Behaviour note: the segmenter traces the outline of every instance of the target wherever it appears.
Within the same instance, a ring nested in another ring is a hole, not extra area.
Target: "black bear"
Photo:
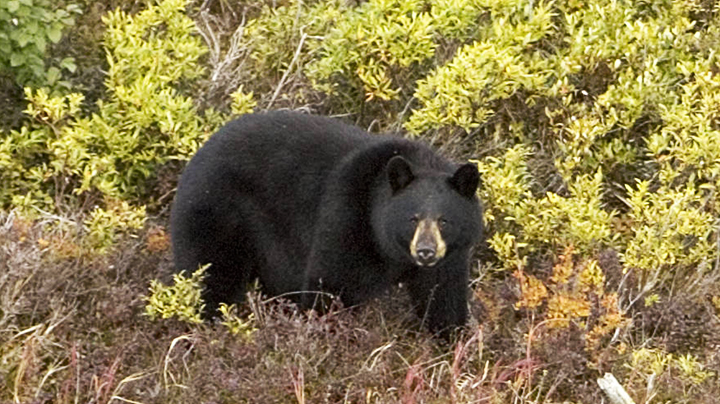
[[[456,166],[421,143],[391,136],[374,135],[332,119],[289,112],[247,114],[221,128],[191,159],[180,179],[171,215],[171,231],[176,269],[191,271],[210,262],[203,292],[207,313],[212,316],[220,302],[241,302],[247,284],[258,278],[264,292],[273,296],[284,295],[307,308],[325,309],[328,294],[339,297],[346,306],[357,305],[402,282],[408,289],[417,314],[433,332],[446,331],[466,323],[470,253],[482,234],[481,207],[476,195],[480,175],[473,164]]]

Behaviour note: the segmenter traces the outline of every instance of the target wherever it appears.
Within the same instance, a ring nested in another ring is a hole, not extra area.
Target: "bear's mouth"
[[[413,257],[415,264],[421,267],[432,267],[436,265],[439,260],[440,259],[428,260],[423,260],[417,257]]]

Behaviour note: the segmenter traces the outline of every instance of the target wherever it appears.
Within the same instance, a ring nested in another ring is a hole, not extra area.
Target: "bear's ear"
[[[474,196],[479,185],[480,181],[480,175],[476,165],[471,163],[467,163],[459,167],[452,177],[448,180],[452,187],[462,195],[468,198]]]
[[[388,161],[387,168],[387,174],[390,185],[393,192],[394,193],[406,187],[413,181],[414,177],[409,163],[401,156],[395,156]]]

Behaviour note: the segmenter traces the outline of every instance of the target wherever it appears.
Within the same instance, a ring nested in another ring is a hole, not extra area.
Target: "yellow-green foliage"
[[[289,67],[300,47],[296,66],[303,65],[312,58],[323,40],[322,36],[341,15],[344,2],[335,0],[311,2],[295,0],[289,0],[287,4],[276,7],[264,6],[260,16],[248,22],[245,32],[246,43],[252,50],[250,57],[252,65],[249,69],[251,77],[260,80],[265,80],[269,77],[273,77],[277,80]],[[304,35],[304,40],[301,48],[300,46]]]
[[[419,81],[415,96],[420,103],[405,125],[413,133],[442,129],[443,133],[473,132],[475,141],[486,145],[499,140],[510,143],[509,148],[479,161],[485,184],[481,194],[486,204],[486,219],[492,231],[490,243],[509,270],[524,266],[535,251],[559,252],[569,245],[589,258],[605,247],[617,248],[626,271],[635,270],[640,279],[638,293],[643,294],[679,274],[700,273],[713,270],[719,205],[720,146],[718,124],[720,105],[715,47],[720,37],[720,22],[716,16],[700,28],[696,19],[703,6],[695,2],[655,2],[638,4],[623,2],[538,2],[534,4],[508,0],[485,5],[489,18],[481,19],[477,41],[460,48],[453,58]],[[528,168],[533,159],[545,159],[542,172]],[[551,174],[556,185],[548,186],[548,179],[534,174]]]
[[[125,201],[109,201],[106,208],[97,207],[89,213],[89,217],[84,221],[87,228],[87,236],[85,240],[94,251],[102,253],[112,246],[119,234],[125,233],[141,229],[145,222],[145,207],[134,207]]]
[[[240,336],[246,339],[250,339],[257,330],[255,323],[255,318],[253,314],[250,314],[246,320],[240,318],[236,313],[237,310],[234,304],[229,306],[222,302],[219,307],[222,318],[221,324],[222,324],[234,335]]]
[[[205,276],[205,271],[208,266],[205,266],[192,273],[190,277],[186,277],[183,272],[173,275],[173,285],[167,286],[156,280],[152,280],[150,286],[150,292],[146,298],[145,314],[152,319],[162,318],[165,319],[175,317],[181,321],[192,323],[202,323],[201,315],[204,305],[201,298],[202,286],[202,281]]]
[[[484,179],[484,186],[481,192],[482,198],[491,202],[486,208],[485,219],[494,231],[489,241],[490,245],[500,256],[505,267],[511,269],[524,265],[528,254],[544,246],[549,246],[556,250],[572,245],[584,252],[593,252],[612,239],[611,222],[614,214],[603,209],[600,196],[603,177],[601,172],[577,177],[574,182],[568,185],[569,197],[564,197],[549,191],[542,197],[534,197],[530,190],[530,177],[525,161],[529,151],[521,145],[508,150],[502,158],[489,158],[478,165]]]
[[[202,282],[206,275],[205,271],[210,266],[207,265],[198,269],[188,277],[183,272],[173,275],[173,285],[165,285],[157,280],[151,280],[148,296],[144,297],[147,303],[145,307],[145,314],[154,320],[159,319],[176,318],[181,321],[196,324],[202,323],[201,313],[204,307],[204,303],[201,297],[202,289]],[[221,316],[221,323],[234,335],[247,339],[251,339],[256,329],[254,315],[250,314],[247,319],[240,318],[237,314],[235,305],[228,305],[221,302],[219,309]]]
[[[715,376],[714,372],[708,370],[692,354],[678,355],[669,354],[658,349],[639,348],[631,353],[630,362],[626,365],[639,379],[639,384],[645,385],[648,390],[647,393],[661,400],[667,398],[674,402],[679,402],[677,394],[668,395],[669,387],[665,380],[671,378],[682,383],[683,398],[690,398],[695,389],[707,388],[701,384]]]
[[[436,46],[432,39],[433,29],[430,14],[420,12],[423,1],[408,1],[376,0],[365,3],[339,22],[338,26],[329,34],[323,43],[321,58],[310,67],[311,74],[319,82],[319,87],[331,94],[336,92],[331,80],[334,75],[351,79],[359,85],[367,99],[378,98],[388,100],[395,97],[399,91],[397,83],[393,83],[388,70],[392,67],[407,68],[412,64],[421,62],[432,56]]]
[[[479,40],[460,49],[451,61],[437,69],[419,82],[414,96],[421,102],[421,107],[415,111],[406,125],[407,130],[416,133],[449,125],[469,130],[483,124],[493,112],[491,103],[496,100],[505,99],[522,89],[547,92],[546,85],[552,74],[550,61],[544,53],[534,49],[540,41],[554,32],[552,3],[540,2],[533,8],[523,1],[507,0],[505,1],[481,2],[489,11],[490,17],[487,22],[479,27]]]
[[[655,184],[642,180],[633,186],[628,185],[628,202],[632,210],[629,215],[632,221],[633,236],[628,242],[624,258],[627,266],[640,268],[647,277],[646,283],[651,285],[669,276],[669,268],[676,267],[686,269],[696,264],[708,268],[717,253],[715,235],[718,229],[717,217],[720,212],[720,200],[716,194],[720,183],[720,131],[717,127],[720,108],[720,80],[712,73],[710,65],[712,58],[679,62],[677,69],[689,81],[678,87],[674,99],[659,105],[659,113],[664,125],[648,137],[647,148],[658,168]],[[656,184],[652,193],[651,186]]]
[[[649,182],[641,181],[634,189],[628,186],[629,202],[632,209],[628,215],[632,225],[632,237],[628,240],[623,257],[627,267],[640,269],[643,276],[643,286],[648,290],[658,282],[666,279],[679,270],[686,270],[694,265],[708,266],[716,253],[716,245],[713,234],[717,229],[716,214],[706,208],[707,197],[692,181],[678,189],[662,187],[655,192],[649,192]]]
[[[232,100],[231,106],[231,110],[234,115],[240,115],[253,112],[251,111],[257,106],[257,102],[254,98],[254,92],[244,93],[242,88],[240,88],[230,95]]]
[[[62,97],[49,97],[47,92],[41,90],[36,92],[26,89],[25,93],[30,103],[25,112],[35,121],[18,131],[13,131],[5,136],[0,144],[0,180],[2,184],[0,191],[0,206],[4,207],[13,206],[28,209],[32,206],[41,209],[53,210],[54,200],[52,194],[57,198],[63,193],[63,189],[53,190],[46,181],[50,178],[58,178],[60,188],[66,186],[62,173],[72,170],[67,167],[77,161],[83,150],[59,147],[58,136],[65,127],[65,123],[78,113],[83,96],[78,94],[72,94]]]
[[[642,123],[665,109],[668,104],[676,104],[681,93],[676,85],[692,74],[683,68],[687,63],[694,64],[708,56],[708,47],[701,44],[701,36],[694,30],[695,24],[689,17],[689,12],[698,7],[694,2],[651,3],[638,7],[618,1],[581,8],[565,15],[565,28],[571,41],[566,51],[558,55],[556,71],[562,72],[554,86],[571,118],[559,133],[567,143],[560,146],[567,156],[559,166],[565,171],[581,166],[613,163],[635,163],[642,154],[636,142],[628,141],[634,125]],[[573,74],[596,74],[600,71],[605,73],[596,79],[608,81],[607,90],[597,95],[595,104],[578,102],[582,92],[573,82]]]
[[[200,40],[194,33],[194,22],[183,13],[187,2],[183,0],[166,0],[141,12],[135,16],[129,16],[121,11],[111,12],[102,19],[107,27],[105,42],[110,68],[106,82],[110,95],[109,99],[99,104],[101,110],[89,120],[83,129],[99,138],[96,143],[104,144],[111,152],[113,165],[100,171],[120,195],[135,194],[142,189],[141,184],[150,177],[161,164],[174,159],[188,159],[217,122],[212,120],[200,120],[191,98],[182,94],[179,89],[199,76],[204,69],[197,67],[197,61],[206,51]]]
[[[151,93],[164,90],[163,86],[181,80],[189,80],[200,76],[204,69],[196,65],[198,58],[206,52],[199,37],[192,35],[196,25],[184,12],[187,5],[187,0],[166,0],[153,5],[133,16],[129,15],[121,10],[113,11],[102,17],[107,29],[104,39],[104,45],[109,52],[108,61],[110,68],[108,75],[108,87],[115,89],[116,93],[123,89],[143,84],[150,85]],[[115,94],[119,98],[123,98],[121,94]]]
[[[357,106],[358,99],[396,100],[403,86],[412,87],[415,80],[422,76],[418,75],[427,70],[441,39],[468,39],[473,33],[475,21],[482,11],[479,1],[465,0],[421,1],[371,0],[345,13],[334,28],[325,36],[318,60],[308,66],[308,74],[313,80],[316,87],[330,95],[348,100],[350,105]]]
[[[185,15],[186,0],[167,0],[151,6],[132,17],[121,11],[111,12],[103,18],[106,28],[104,41],[109,67],[106,80],[107,98],[98,101],[96,113],[88,114],[82,112],[83,95],[74,93],[63,96],[49,96],[45,90],[25,90],[29,103],[25,112],[31,121],[17,131],[4,135],[0,148],[0,205],[4,208],[11,206],[18,207],[29,213],[54,212],[67,204],[93,206],[107,200],[125,201],[112,207],[100,208],[88,220],[93,244],[105,248],[113,237],[111,227],[137,227],[144,208],[127,204],[138,204],[153,191],[147,186],[158,170],[169,161],[189,158],[219,122],[219,116],[208,110],[205,119],[201,119],[190,97],[180,91],[202,74],[203,69],[196,64],[206,50],[194,32],[194,22]],[[124,205],[123,212],[132,212],[130,219],[115,209]],[[116,212],[118,216],[111,219],[109,212]]]

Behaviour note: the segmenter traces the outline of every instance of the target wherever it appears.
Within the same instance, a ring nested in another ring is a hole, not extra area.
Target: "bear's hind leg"
[[[220,303],[232,304],[237,303],[241,303],[244,299],[247,284],[250,282],[250,278],[243,268],[236,267],[243,261],[238,261],[238,264],[229,266],[224,262],[216,260],[210,266],[207,271],[203,286],[202,297],[204,304],[203,317],[207,319],[220,315],[218,310]]]
[[[255,265],[252,257],[247,253],[251,250],[247,236],[242,236],[238,221],[229,221],[223,225],[214,220],[214,212],[197,210],[183,216],[178,215],[173,223],[173,248],[175,252],[175,262],[177,271],[193,272],[204,265],[211,264],[206,270],[201,297],[204,302],[203,317],[207,319],[217,316],[219,303],[240,303],[244,297],[246,284],[254,278]]]

